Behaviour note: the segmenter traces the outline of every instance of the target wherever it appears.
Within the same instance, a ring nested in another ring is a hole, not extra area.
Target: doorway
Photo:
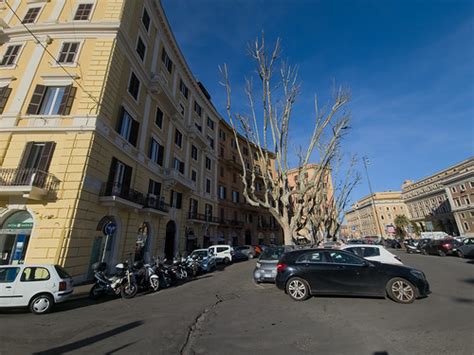
[[[29,212],[25,211],[18,211],[9,216],[2,225],[0,229],[0,265],[6,265],[10,264],[15,265],[24,263],[28,245],[33,225],[33,219]]]
[[[252,238],[250,230],[246,230],[245,233],[245,245],[252,245]]]
[[[176,223],[173,221],[169,221],[166,226],[166,228],[165,251],[164,249],[166,259],[171,260],[172,260],[175,254],[175,245],[176,227]]]

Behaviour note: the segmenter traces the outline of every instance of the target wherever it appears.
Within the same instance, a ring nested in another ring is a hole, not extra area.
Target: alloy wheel
[[[404,303],[409,302],[413,299],[415,294],[413,289],[412,286],[405,282],[401,280],[398,280],[393,283],[391,288],[393,294],[399,301]]]
[[[301,300],[305,298],[307,292],[306,287],[302,281],[298,280],[291,280],[288,286],[288,291],[293,298],[297,300]]]

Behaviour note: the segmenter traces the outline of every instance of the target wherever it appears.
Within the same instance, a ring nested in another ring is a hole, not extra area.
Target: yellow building
[[[159,0],[90,0],[12,1],[0,5],[0,263],[58,263],[65,266],[78,281],[90,277],[90,265],[101,259],[113,265],[123,259],[154,255],[171,257],[177,253],[219,239],[218,229],[222,223],[218,216],[217,182],[218,178],[218,131],[222,121],[202,84],[196,81],[176,43]]]
[[[407,208],[401,197],[401,191],[387,191],[383,192],[376,192],[372,195],[367,196],[359,200],[353,204],[351,209],[345,213],[345,219],[350,236],[356,238],[368,236],[380,236],[385,238],[394,237],[395,219],[397,215],[403,215],[409,217]]]

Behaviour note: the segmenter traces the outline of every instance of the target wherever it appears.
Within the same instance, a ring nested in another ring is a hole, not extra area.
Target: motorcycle
[[[136,294],[138,290],[138,286],[135,280],[132,270],[127,262],[120,263],[116,265],[116,273],[111,276],[107,276],[105,273],[107,266],[106,262],[99,262],[92,265],[94,272],[95,283],[91,289],[89,295],[90,299],[97,299],[101,296],[106,295],[121,295],[122,298],[126,299],[133,298]]]
[[[201,265],[200,261],[197,256],[193,255],[194,256],[189,256],[185,259],[184,263],[184,267],[186,268],[188,275],[191,275],[192,277],[196,277],[200,270],[200,265]]]
[[[171,286],[174,282],[173,276],[169,267],[167,267],[164,263],[159,260],[155,262],[155,273],[158,275],[160,283],[160,287],[163,288],[167,288]]]
[[[155,272],[155,270],[152,264],[145,264],[140,261],[136,261],[133,265],[133,272],[139,289],[145,290],[149,290],[153,292],[157,291],[160,286],[159,276]]]
[[[188,277],[188,273],[186,267],[184,263],[184,259],[183,258],[179,259],[178,258],[174,258],[173,261],[172,268],[176,276],[179,280],[186,280]]]

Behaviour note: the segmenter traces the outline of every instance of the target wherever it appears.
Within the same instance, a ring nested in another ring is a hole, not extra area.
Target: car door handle
[[[6,286],[7,289],[11,289],[13,287],[11,286]]]

